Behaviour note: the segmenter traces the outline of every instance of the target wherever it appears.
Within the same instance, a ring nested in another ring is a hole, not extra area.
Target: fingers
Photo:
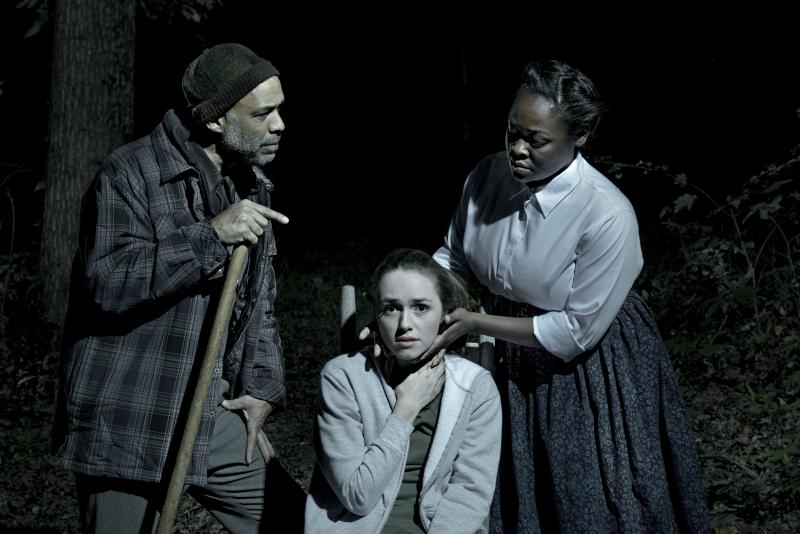
[[[257,209],[252,209],[260,205],[250,202],[249,205],[242,206],[242,211],[237,216],[243,240],[247,242],[250,246],[255,246],[258,242],[259,237],[263,235],[269,224],[268,218],[262,215]]]
[[[228,410],[240,410],[246,422],[247,436],[247,444],[245,454],[245,460],[248,465],[253,461],[256,447],[258,447],[267,462],[274,454],[274,450],[271,444],[263,432],[262,427],[266,419],[275,408],[270,402],[254,398],[248,395],[233,399],[226,399],[221,402],[222,407]]]
[[[359,333],[358,335],[358,339],[360,340],[364,340],[370,335],[371,331],[369,326],[365,326]]]
[[[271,220],[277,221],[282,224],[286,224],[289,222],[289,218],[283,214],[260,204],[248,201],[253,209],[260,215]]]
[[[451,324],[465,319],[466,311],[462,308],[458,308],[445,315],[443,319],[446,324]]]
[[[276,456],[276,452],[270,441],[265,433],[262,431],[261,433],[269,451],[272,457]]]
[[[252,214],[252,218],[249,222],[249,225],[252,230],[260,235],[263,233],[264,229],[268,226],[269,222],[268,218],[262,215],[257,211]]]
[[[230,410],[236,410],[244,408],[244,403],[240,397],[233,399],[227,399],[223,400],[221,404],[225,409]]]
[[[258,235],[257,235],[251,231],[248,231],[242,235],[242,242],[248,246],[252,247],[257,245],[258,241]]]
[[[439,351],[439,352],[431,361],[431,365],[430,363],[431,368],[437,367],[443,360],[447,349],[443,349]]]
[[[257,417],[250,417],[246,409],[243,413],[245,417],[248,436],[245,461],[248,465],[253,462],[256,447],[258,446],[258,438],[259,434],[263,433],[261,426],[257,420]]]
[[[446,345],[443,349],[445,338],[446,331],[445,333],[438,335],[434,340],[431,345],[427,350],[422,356],[421,359],[424,359],[435,353],[439,351],[443,354],[446,348]],[[441,358],[438,360],[441,361]]]
[[[375,324],[374,321],[367,325],[361,330],[358,335],[358,339],[362,341],[368,338],[375,328]],[[382,352],[381,346],[376,337],[373,343],[373,354],[376,358],[380,356]]]
[[[264,233],[271,219],[284,224],[288,223],[289,219],[284,215],[263,205],[245,199],[232,205],[210,221],[222,241],[226,245],[245,243],[251,246],[256,245],[260,236]]]
[[[444,384],[445,375],[444,370],[444,366],[440,366],[442,367],[439,367],[439,372],[436,379],[436,384],[435,389],[437,392],[441,390]]]
[[[433,345],[426,350],[417,360],[422,361],[428,358],[434,351],[436,343],[435,339]]]
[[[264,459],[265,463],[269,463],[270,459],[275,456],[275,452],[273,447],[266,435],[263,431],[259,431],[257,435],[257,444],[260,451]]]
[[[429,402],[440,392],[444,384],[445,374],[444,369],[444,365],[439,365],[435,367],[431,366],[429,369],[428,379],[430,384],[430,395],[428,401]]]
[[[246,452],[245,458],[247,466],[252,463],[256,447],[257,447],[257,439],[259,432],[257,431],[253,431],[250,427],[248,424],[248,436]]]
[[[360,331],[358,336],[359,340],[363,340],[367,338],[373,332],[377,331],[377,324],[375,320],[372,320]]]

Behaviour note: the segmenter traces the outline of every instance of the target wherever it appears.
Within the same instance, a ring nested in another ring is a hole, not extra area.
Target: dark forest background
[[[71,531],[77,528],[73,484],[47,449],[68,259],[74,250],[78,200],[103,156],[124,142],[149,133],[168,108],[182,103],[180,81],[185,65],[204,48],[225,40],[244,43],[277,65],[287,99],[283,115],[287,128],[271,176],[276,185],[273,207],[292,219],[278,230],[279,315],[286,352],[292,410],[267,425],[289,471],[304,485],[310,472],[309,419],[318,369],[336,351],[338,290],[343,283],[361,284],[384,253],[400,245],[434,251],[441,241],[467,172],[482,156],[502,149],[506,115],[527,60],[556,57],[583,69],[599,87],[609,108],[586,156],[618,183],[637,209],[646,265],[636,287],[654,310],[677,371],[698,438],[714,528],[721,532],[796,532],[799,527],[800,289],[795,265],[800,249],[797,178],[800,136],[800,85],[796,21],[786,12],[752,6],[741,10],[681,7],[580,11],[574,5],[523,9],[496,3],[474,12],[392,5],[354,9],[282,6],[233,0],[23,0],[0,5],[0,401],[0,525],[28,531]],[[185,532],[215,528],[188,503],[179,525]]]

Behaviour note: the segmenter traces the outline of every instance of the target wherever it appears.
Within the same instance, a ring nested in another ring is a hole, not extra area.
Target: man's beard
[[[261,153],[261,139],[253,137],[248,138],[243,135],[239,126],[235,119],[229,116],[226,116],[228,127],[222,135],[220,142],[220,147],[224,151],[223,160],[227,156],[231,156],[239,160],[252,166],[263,167],[272,161],[275,157],[275,153]]]

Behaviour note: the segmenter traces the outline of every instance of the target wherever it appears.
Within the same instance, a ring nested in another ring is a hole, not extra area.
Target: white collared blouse
[[[513,179],[505,151],[484,158],[467,177],[460,202],[452,219],[444,244],[433,256],[441,265],[471,281],[483,284],[494,294],[516,301],[530,304],[545,311],[532,319],[532,333],[546,350],[567,361],[597,344],[616,316],[643,265],[636,215],[630,202],[619,189],[578,154],[569,167],[543,186],[532,188]]]

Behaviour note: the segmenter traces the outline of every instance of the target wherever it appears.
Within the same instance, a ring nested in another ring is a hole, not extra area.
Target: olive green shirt
[[[414,428],[410,436],[409,450],[400,489],[382,534],[406,534],[412,532],[425,532],[421,525],[418,508],[418,497],[425,463],[432,440],[438,417],[442,392],[420,411],[413,424]]]

